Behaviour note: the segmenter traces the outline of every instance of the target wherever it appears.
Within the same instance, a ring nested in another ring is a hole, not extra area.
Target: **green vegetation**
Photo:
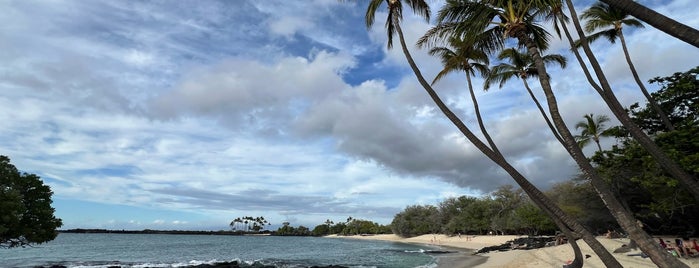
[[[19,172],[7,156],[0,155],[0,247],[10,248],[15,247],[23,247],[35,243],[42,243],[53,240],[57,235],[56,229],[62,225],[62,221],[54,216],[55,209],[51,207],[51,197],[53,193],[48,185],[44,185],[38,175]]]
[[[273,235],[288,236],[312,236],[339,235],[359,235],[382,234],[387,234],[391,233],[391,228],[368,220],[356,219],[350,217],[344,222],[335,223],[328,219],[322,224],[318,225],[311,230],[304,226],[295,227],[291,226],[289,222],[284,222],[282,227],[280,227]]]
[[[262,216],[255,217],[249,216],[240,217],[235,219],[231,221],[229,225],[232,231],[247,233],[250,232],[254,232],[258,233],[262,231],[267,225],[272,225]]]
[[[553,234],[556,229],[551,220],[527,198],[521,190],[515,190],[511,185],[501,187],[490,195],[480,198],[463,196],[456,198],[449,198],[441,202],[437,207],[429,205],[422,206],[418,205],[409,206],[395,216],[391,226],[394,234],[404,237],[409,237],[427,234],[441,233],[449,235],[468,234],[476,234],[481,235],[490,233],[505,234]]]
[[[626,206],[635,213],[636,217],[646,225],[648,230],[656,233],[684,235],[690,232],[696,232],[696,226],[699,226],[699,205],[686,186],[663,169],[636,140],[631,138],[622,126],[616,129],[620,142],[610,149],[596,154],[592,158],[598,170],[606,179],[618,197],[623,200]],[[664,110],[673,111],[667,115],[676,130],[663,132],[664,124],[659,115],[648,105],[642,107],[637,104],[631,106],[631,117],[645,132],[654,133],[653,139],[655,143],[685,170],[690,171],[695,177],[699,172],[699,132],[699,66],[683,73],[676,73],[669,77],[655,78],[650,81],[662,85],[662,89],[652,94],[654,98]]]
[[[656,242],[638,222],[635,214],[609,182],[609,178],[584,155],[575,137],[568,128],[561,115],[551,80],[555,78],[549,75],[543,53],[548,47],[551,36],[542,25],[551,21],[559,36],[562,29],[589,83],[636,142],[649,153],[650,161],[686,187],[694,199],[687,205],[694,206],[699,199],[699,182],[694,171],[667,153],[629,116],[628,111],[620,103],[589,45],[572,1],[548,0],[525,1],[509,0],[485,0],[477,1],[455,0],[447,1],[437,14],[436,25],[417,42],[419,47],[437,47],[445,43],[454,46],[443,53],[432,53],[441,57],[445,72],[452,70],[465,70],[478,125],[487,143],[477,136],[441,98],[437,92],[425,78],[410,52],[401,28],[403,5],[410,8],[415,14],[429,22],[431,13],[429,6],[424,0],[370,0],[366,11],[365,22],[370,29],[374,22],[376,13],[384,3],[387,7],[387,20],[385,24],[388,37],[388,49],[392,48],[394,35],[397,35],[403,53],[418,82],[440,110],[479,151],[506,171],[529,197],[556,225],[567,237],[581,237],[592,249],[607,267],[622,267],[619,263],[594,237],[589,231],[531,183],[527,178],[508,162],[486,130],[470,84],[469,61],[474,57],[456,54],[467,51],[481,51],[491,55],[498,54],[513,42],[530,56],[548,107],[548,114],[544,113],[552,132],[579,166],[585,181],[590,183],[618,224],[650,259],[660,267],[687,267],[658,246]],[[605,25],[614,24],[616,35],[623,40],[620,29],[616,24],[641,24],[624,18],[626,12],[637,15],[641,5],[621,7],[619,1],[605,1],[619,10],[601,9],[597,13],[594,8],[606,6],[599,3],[583,16],[598,24],[589,26],[590,31],[604,27],[598,19],[607,19],[607,13],[616,12],[621,21],[615,18],[605,21]],[[411,234],[432,231],[436,228],[432,222],[425,222],[415,225],[399,221],[395,229]],[[428,207],[410,207],[402,216],[410,219],[412,215],[428,215],[435,209]],[[570,239],[576,257],[570,267],[582,267],[582,257],[577,243]],[[579,52],[567,26],[576,30],[583,53]],[[664,23],[645,17],[656,27]],[[643,92],[644,87],[634,71],[634,77]],[[490,223],[500,226],[507,225],[504,217],[500,223]],[[568,7],[569,17],[564,13],[564,3]],[[673,125],[665,125],[668,131],[674,131]],[[592,74],[585,62],[590,62]],[[656,109],[656,114],[662,114],[662,110]],[[630,68],[635,69],[629,60]],[[692,31],[696,37],[699,32]],[[506,214],[495,214],[500,217]]]

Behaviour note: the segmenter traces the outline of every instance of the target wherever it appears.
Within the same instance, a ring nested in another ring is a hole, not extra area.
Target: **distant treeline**
[[[218,231],[202,231],[180,230],[153,230],[149,229],[139,230],[119,230],[97,229],[85,229],[79,228],[77,229],[59,230],[58,233],[104,233],[127,234],[170,234],[193,235],[242,235],[245,234],[241,232],[220,230]],[[268,234],[271,232],[267,231],[268,232],[262,232],[259,234]]]

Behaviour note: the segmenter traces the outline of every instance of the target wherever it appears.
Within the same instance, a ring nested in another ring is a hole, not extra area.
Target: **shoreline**
[[[436,255],[437,267],[442,268],[450,267],[457,268],[475,267],[482,268],[493,268],[497,267],[514,268],[527,267],[531,268],[548,267],[561,267],[573,260],[572,248],[567,244],[528,250],[511,250],[502,252],[496,251],[476,255],[472,253],[484,247],[500,245],[516,238],[525,236],[504,235],[462,236],[463,237],[440,235],[425,235],[409,238],[403,238],[392,234],[390,235],[346,236],[329,235],[325,237],[334,238],[377,240],[447,248],[459,252]],[[612,253],[617,260],[625,267],[646,268],[658,267],[648,258],[643,258],[637,255],[642,252],[638,249],[623,253]],[[590,255],[584,261],[584,267],[600,268],[606,267],[588,245],[583,240],[578,240],[583,256]],[[610,252],[629,244],[629,238],[608,238],[598,235],[597,239]],[[679,258],[690,267],[699,267],[699,258]]]
[[[403,238],[393,234],[383,234],[379,235],[355,236],[344,236],[330,235],[324,237],[332,238],[387,241],[391,242],[421,245],[431,247],[437,247],[456,252],[434,255],[436,260],[437,268],[459,268],[482,267],[491,261],[489,256],[484,254],[474,254],[478,249],[489,246],[498,245],[522,236],[516,236],[512,235],[506,236],[489,236],[485,235],[481,236],[465,235],[452,237],[444,235],[425,235],[408,238]]]

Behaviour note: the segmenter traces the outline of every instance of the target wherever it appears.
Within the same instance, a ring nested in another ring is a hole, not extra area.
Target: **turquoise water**
[[[308,237],[244,236],[185,235],[141,234],[81,234],[61,233],[54,241],[28,248],[0,249],[0,267],[26,267],[60,265],[71,267],[106,267],[116,265],[123,267],[180,267],[214,262],[237,261],[250,264],[255,262],[280,267],[306,267],[316,265],[339,265],[351,267],[383,267],[388,268],[435,267],[435,258],[422,251],[433,249],[424,246],[377,241]]]

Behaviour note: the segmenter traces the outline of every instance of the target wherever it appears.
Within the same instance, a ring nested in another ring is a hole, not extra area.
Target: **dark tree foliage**
[[[427,234],[441,233],[446,235],[475,234],[480,235],[492,233],[503,234],[552,234],[557,230],[555,226],[545,214],[528,199],[524,195],[522,191],[509,185],[504,185],[490,195],[479,198],[464,196],[456,198],[448,198],[440,203],[437,207],[428,205],[424,206],[417,205],[409,206],[403,211],[396,215],[391,225],[393,233],[403,237],[409,237]]]
[[[592,158],[599,172],[603,174],[621,200],[645,225],[649,232],[659,234],[696,234],[699,223],[699,206],[696,201],[681,183],[666,173],[640,145],[630,138],[623,138],[620,144],[607,151],[597,154]],[[699,68],[694,68],[687,72],[674,74],[668,77],[655,78],[650,81],[663,85],[659,92],[653,93],[654,97],[668,114],[669,118],[676,127],[675,131],[666,132],[658,117],[652,109],[634,104],[630,109],[632,117],[646,132],[654,134],[654,142],[660,146],[670,157],[695,176],[699,175],[699,127],[697,123],[699,107]]]
[[[668,116],[672,124],[678,127],[696,125],[699,114],[699,67],[696,67],[686,72],[679,72],[667,77],[655,77],[648,82],[659,84],[662,89],[652,94],[653,98],[657,100],[664,111],[668,111]],[[641,107],[637,102],[630,107],[633,120],[642,128],[646,131],[652,134],[665,130],[658,115],[654,110],[647,106]]]
[[[62,225],[62,221],[54,216],[55,209],[51,207],[51,197],[53,193],[49,186],[43,184],[42,180],[37,175],[19,172],[7,156],[0,155],[0,247],[10,248],[15,247],[23,247],[35,243],[42,243],[53,240],[57,235],[56,229]]]
[[[441,228],[438,208],[430,205],[423,206],[419,205],[407,206],[406,209],[395,216],[391,224],[392,229],[394,234],[404,237],[411,237],[425,234],[438,233]]]
[[[612,229],[618,229],[618,225],[613,217],[608,210],[591,185],[581,176],[572,180],[558,183],[554,185],[547,193],[552,200],[567,213],[589,229],[591,232],[600,234]]]

